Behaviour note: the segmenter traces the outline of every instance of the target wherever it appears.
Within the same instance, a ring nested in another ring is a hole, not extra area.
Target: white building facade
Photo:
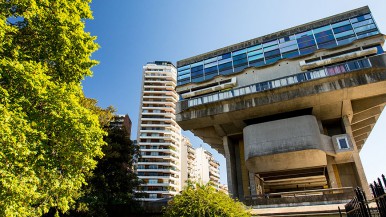
[[[196,149],[195,150],[195,177],[195,181],[205,184],[209,182],[217,188],[215,189],[219,189],[220,182],[219,163],[220,162],[216,161],[210,152],[201,147],[200,147]]]
[[[146,196],[142,200],[149,201],[153,201],[174,196],[181,191],[182,186],[181,173],[181,129],[175,121],[175,107],[178,100],[178,96],[175,91],[176,83],[176,69],[172,63],[164,61],[157,61],[149,63],[143,67],[142,92],[141,96],[140,109],[137,140],[141,155],[137,163],[137,171],[138,177],[144,182],[138,190],[143,192]]]

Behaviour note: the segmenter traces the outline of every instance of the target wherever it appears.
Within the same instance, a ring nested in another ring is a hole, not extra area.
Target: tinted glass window
[[[331,25],[333,29],[334,28],[342,26],[349,25],[350,23],[350,21],[348,20],[344,20],[346,21],[340,21],[342,22],[335,23]]]
[[[318,33],[328,31],[326,30],[331,30],[331,29],[330,25],[326,25],[328,26],[324,26],[313,30],[313,31],[315,35],[315,37]]]
[[[352,30],[352,26],[350,25],[344,25],[346,26],[337,27],[339,28],[334,28],[333,30],[335,34],[343,32],[348,30]]]
[[[253,46],[249,48],[247,48],[247,50],[248,52],[253,51],[259,49],[263,48],[262,47],[262,45],[260,44],[258,45]]]

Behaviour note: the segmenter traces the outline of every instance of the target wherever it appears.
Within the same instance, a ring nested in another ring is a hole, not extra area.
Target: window
[[[339,137],[337,138],[336,138],[338,143],[339,149],[348,149],[350,148],[349,145],[348,141],[346,137]]]
[[[155,199],[156,197],[157,199],[157,194],[149,194],[149,198]]]
[[[152,184],[157,184],[158,181],[153,179],[149,179],[149,182],[147,183]]]

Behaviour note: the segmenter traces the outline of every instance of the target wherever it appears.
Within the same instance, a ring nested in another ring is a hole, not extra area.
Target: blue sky
[[[271,33],[367,5],[370,7],[377,24],[382,33],[386,33],[386,1],[382,0],[373,1],[355,0],[337,0],[311,1],[273,1],[241,0],[237,1],[213,0],[196,0],[192,1],[176,0],[142,0],[138,1],[122,0],[94,0],[91,5],[93,12],[94,20],[86,21],[86,30],[98,37],[97,42],[100,46],[99,50],[93,54],[93,59],[100,61],[99,65],[93,68],[94,76],[83,81],[85,96],[98,99],[98,105],[102,107],[113,105],[117,110],[119,114],[128,114],[133,122],[132,139],[136,138],[137,132],[142,72],[142,66],[149,62],[157,60],[165,60],[174,62],[189,57],[253,38]],[[386,133],[386,116],[385,111],[379,119],[361,153],[362,161],[368,180],[371,181],[386,171]],[[226,183],[225,159],[212,150],[221,165],[221,182]],[[182,132],[190,137],[194,146],[208,146],[188,132]]]

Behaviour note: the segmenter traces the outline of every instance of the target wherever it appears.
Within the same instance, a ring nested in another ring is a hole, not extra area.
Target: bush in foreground
[[[233,200],[226,194],[222,192],[218,192],[215,188],[209,185],[190,184],[180,193],[182,194],[176,196],[170,201],[165,209],[164,216],[169,217],[197,216],[204,217],[219,216],[223,216],[242,217],[251,216],[242,203]]]

